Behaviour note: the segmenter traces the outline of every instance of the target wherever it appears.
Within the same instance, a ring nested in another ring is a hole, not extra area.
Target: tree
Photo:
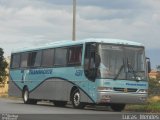
[[[3,83],[4,85],[7,75],[6,69],[8,65],[8,64],[4,58],[3,54],[4,54],[3,50],[4,49],[0,48],[0,83],[2,84]]]
[[[157,65],[156,67],[157,71],[160,71],[160,65]]]

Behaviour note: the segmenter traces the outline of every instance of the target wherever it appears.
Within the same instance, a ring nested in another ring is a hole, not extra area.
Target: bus
[[[89,39],[80,40],[74,41],[61,41],[39,46],[29,48],[25,48],[18,50],[14,50],[11,54],[10,74],[9,89],[9,96],[22,97],[25,104],[35,104],[39,101],[43,100],[47,100],[54,103],[55,106],[65,106],[68,102],[72,104],[74,108],[82,109],[87,105],[100,105],[109,106],[115,111],[122,111],[125,107],[126,104],[142,104],[146,101],[148,94],[148,73],[150,70],[150,62],[146,60],[145,54],[145,50],[144,46],[140,43],[125,40],[115,39],[105,39],[91,38]]]

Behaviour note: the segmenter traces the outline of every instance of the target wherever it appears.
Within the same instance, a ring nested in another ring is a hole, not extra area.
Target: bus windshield
[[[145,61],[144,48],[142,47],[138,47],[120,46],[112,45],[100,44],[99,48],[99,52],[101,60],[101,62],[99,68],[100,73],[99,76],[101,78],[107,78],[117,80],[115,79],[126,80],[146,80],[146,74]]]

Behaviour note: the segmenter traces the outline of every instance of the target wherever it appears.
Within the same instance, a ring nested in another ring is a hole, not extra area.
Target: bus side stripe
[[[63,78],[59,77],[50,77],[48,78],[43,81],[33,89],[30,91],[30,93],[34,91],[36,89],[47,80],[50,79],[60,79],[64,81],[68,82],[74,85],[84,92],[87,96],[87,98],[88,96],[90,100],[94,103],[96,102],[83,90],[83,89],[75,84],[75,83]]]
[[[86,93],[88,92],[85,92],[82,88],[78,86],[73,82],[63,78],[57,77],[50,77],[44,80],[33,89],[28,91],[30,92],[29,93],[33,92],[35,89],[36,89],[47,80],[50,79],[60,79],[64,81],[68,82],[74,85],[84,92],[90,100],[94,103],[96,102]],[[10,74],[10,80],[12,80],[12,81],[17,88],[22,91],[22,90],[15,82],[12,78]]]

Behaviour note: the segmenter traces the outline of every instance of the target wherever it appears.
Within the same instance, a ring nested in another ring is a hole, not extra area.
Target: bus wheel
[[[74,91],[71,97],[71,101],[74,108],[81,109],[85,107],[85,104],[81,102],[80,101],[80,93],[78,89]]]
[[[55,106],[59,107],[63,107],[68,103],[66,101],[55,101],[53,102]]]
[[[25,104],[29,104],[29,92],[27,88],[26,87],[23,91],[22,98],[23,96],[23,100]]]
[[[37,102],[37,100],[31,99],[29,99],[29,92],[27,88],[25,88],[22,95],[24,103],[27,104],[36,104]]]
[[[125,104],[111,104],[111,108],[113,111],[120,112],[123,110],[124,110],[125,106]]]

